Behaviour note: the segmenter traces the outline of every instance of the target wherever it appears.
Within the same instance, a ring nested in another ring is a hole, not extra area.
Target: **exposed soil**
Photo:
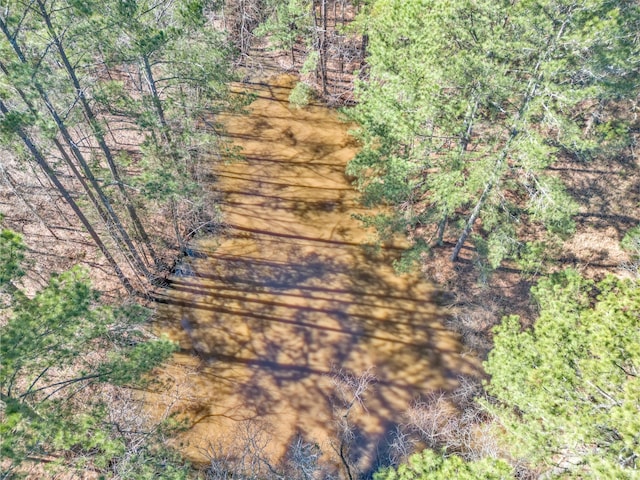
[[[389,440],[416,399],[436,390],[453,390],[461,376],[476,376],[480,368],[476,359],[462,354],[459,337],[441,326],[442,312],[430,284],[417,272],[400,276],[394,273],[391,261],[399,256],[404,239],[377,249],[368,244],[372,235],[352,215],[365,213],[343,172],[358,147],[348,133],[349,125],[340,121],[335,111],[314,105],[299,109],[287,102],[295,78],[283,75],[262,83],[239,85],[257,98],[249,107],[250,116],[230,115],[221,118],[229,137],[242,148],[243,160],[214,166],[227,230],[218,238],[202,239],[193,244],[194,256],[181,274],[171,277],[171,287],[162,298],[161,328],[183,347],[172,363],[171,377],[179,379],[189,375],[192,391],[180,410],[194,424],[185,436],[191,445],[186,451],[195,461],[208,460],[201,452],[211,443],[222,443],[243,428],[243,418],[264,426],[271,436],[263,454],[273,459],[282,458],[298,436],[321,445],[321,450],[338,465],[332,444],[339,442],[337,414],[344,408],[336,397],[334,381],[341,371],[357,376],[368,371],[377,378],[366,394],[366,411],[352,412],[351,420],[359,438],[352,440],[359,468],[372,470],[389,446]]]

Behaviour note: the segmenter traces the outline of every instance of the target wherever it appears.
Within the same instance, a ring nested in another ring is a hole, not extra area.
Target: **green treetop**
[[[573,229],[572,215],[577,209],[557,179],[545,172],[559,154],[569,152],[585,159],[597,145],[597,135],[588,128],[590,116],[610,100],[637,96],[640,60],[640,51],[636,34],[640,25],[640,10],[635,2],[594,0],[582,1],[507,1],[376,0],[359,20],[360,27],[369,37],[368,80],[357,85],[358,105],[351,114],[361,127],[358,133],[364,147],[348,168],[368,204],[381,203],[395,207],[392,214],[369,222],[384,230],[410,232],[418,246],[442,242],[444,237],[458,240],[451,256],[454,261],[470,235],[493,268],[504,258],[517,255],[524,246],[518,238],[519,230],[534,222],[543,225],[549,233],[565,234]]]
[[[148,457],[152,441],[132,453],[126,436],[117,434],[116,425],[106,422],[107,406],[87,394],[102,384],[129,386],[141,383],[144,374],[165,360],[175,348],[168,340],[150,340],[138,326],[148,317],[148,312],[138,307],[108,307],[98,304],[98,294],[91,289],[87,273],[79,268],[52,277],[47,286],[31,297],[24,294],[14,285],[22,272],[19,261],[24,245],[19,237],[6,229],[0,236],[0,271],[10,299],[5,305],[0,333],[0,453],[3,459],[1,467],[2,477],[17,476],[26,471],[28,463],[45,465],[57,457],[66,469],[90,469],[106,473],[125,456],[130,460],[132,469],[152,467],[153,461],[132,461],[131,456]],[[146,437],[153,438],[151,430]]]
[[[539,306],[539,315],[532,328],[523,330],[518,316],[506,317],[495,331],[494,345],[484,366],[491,379],[485,386],[489,396],[480,402],[491,415],[495,433],[502,447],[496,452],[502,459],[484,458],[466,461],[450,452],[427,451],[411,458],[406,465],[381,471],[376,478],[411,480],[439,478],[515,478],[515,468],[548,478],[637,479],[640,467],[640,290],[637,281],[619,279],[611,276],[598,283],[583,278],[573,270],[552,275],[533,288],[533,294]]]
[[[508,317],[496,331],[495,346],[485,367],[491,378],[487,391],[499,399],[501,406],[490,407],[497,414],[506,430],[513,454],[524,458],[538,468],[546,469],[560,465],[571,473],[602,478],[631,478],[637,470],[640,453],[640,289],[636,283],[609,277],[597,285],[570,270],[543,281],[532,291],[540,306],[540,315],[532,330],[522,331],[517,317]]]
[[[447,456],[430,450],[426,450],[410,457],[407,463],[400,466],[396,469],[392,468],[384,468],[374,474],[374,480],[449,480],[453,479],[460,480],[493,480],[514,479],[513,470],[505,461],[494,459],[483,459],[476,461],[467,461],[456,455]]]

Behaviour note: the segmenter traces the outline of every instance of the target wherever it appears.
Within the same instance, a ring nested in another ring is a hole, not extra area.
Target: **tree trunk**
[[[86,118],[97,141],[106,158],[111,173],[117,186],[125,201],[126,207],[137,231],[143,241],[155,263],[158,264],[157,257],[153,248],[150,240],[141,222],[134,206],[121,178],[109,147],[107,145],[97,119],[89,104],[85,94],[76,75],[75,71],[68,58],[59,36],[53,27],[50,17],[44,6],[42,0],[37,0],[38,7],[41,15],[46,24],[52,40],[55,45],[67,73],[72,82],[82,106]],[[144,268],[142,272],[152,280],[153,276]],[[144,265],[140,260],[142,266]]]
[[[525,91],[525,96],[511,127],[509,137],[504,146],[495,164],[490,177],[480,197],[467,221],[464,229],[454,249],[450,258],[452,262],[457,260],[459,253],[471,232],[472,228],[480,213],[482,208],[493,188],[500,178],[500,171],[509,154],[511,144],[515,138],[519,135],[520,125],[523,120],[530,103],[535,95],[541,79],[540,67],[543,62],[541,57],[534,68],[534,76],[530,80]],[[562,25],[559,35],[561,34],[566,23]],[[545,50],[545,55],[549,53]]]
[[[456,261],[460,251],[472,229],[488,196],[493,188],[500,179],[499,173],[509,154],[511,144],[519,134],[521,125],[525,118],[525,114],[540,85],[544,74],[540,70],[542,65],[555,51],[555,47],[560,39],[563,35],[567,24],[572,20],[571,12],[567,12],[567,16],[559,28],[555,36],[548,39],[546,48],[542,49],[539,56],[526,89],[524,97],[510,129],[509,137],[504,146],[493,169],[492,174],[487,183],[480,198],[477,203],[472,212],[451,256],[451,261]]]
[[[450,259],[452,262],[456,261],[463,246],[472,230],[474,224],[478,217],[485,202],[495,183],[493,178],[486,186],[480,198],[476,204],[468,220],[462,233],[457,242]]]
[[[161,99],[158,92],[156,83],[148,56],[144,54],[142,57],[145,77],[150,92],[152,96],[152,101],[159,122],[161,126],[161,132],[168,147],[172,158],[177,168],[180,168],[179,162],[180,160],[180,156],[172,138],[171,131],[166,120],[166,116],[164,110]],[[185,160],[185,166],[188,170],[188,166]]]
[[[326,96],[328,92],[327,87],[327,70],[328,72],[327,63],[327,31],[328,27],[327,18],[327,0],[321,0],[322,20],[322,35],[321,37],[320,60],[322,72],[321,79],[322,77],[322,84],[323,94]]]
[[[128,248],[130,241],[124,231],[125,238],[121,239],[116,232],[125,230],[119,222],[115,224],[111,221],[107,211],[102,206],[81,174],[65,150],[62,144],[57,139],[53,139],[54,143],[59,151],[65,162],[68,165],[75,177],[79,181],[104,224],[108,232],[118,246],[121,253],[135,272],[139,269],[135,261],[131,259],[126,248],[122,247],[122,240]],[[117,231],[114,231],[114,226]]]
[[[443,242],[444,235],[448,221],[448,217],[445,215],[440,221],[438,224],[437,236],[436,243],[438,246],[442,246]]]
[[[471,107],[466,116],[464,126],[465,124],[465,129],[460,137],[459,144],[459,155],[462,156],[466,150],[470,141],[473,129],[475,115],[479,106],[479,100],[475,99],[472,103]],[[446,213],[438,224],[436,244],[440,247],[442,245],[446,227],[448,223],[448,216]],[[467,238],[471,230],[470,227],[466,234],[462,233],[464,238],[459,248],[457,244],[451,258],[453,262],[457,259],[459,252]],[[471,228],[475,221],[475,217],[471,224]]]
[[[173,145],[171,136],[162,104],[161,100],[158,93],[156,84],[151,67],[148,56],[144,53],[142,56],[145,76],[152,98],[152,102],[162,129],[162,133],[165,138],[165,140],[170,147]]]
[[[184,253],[186,246],[183,240],[178,221],[177,213],[177,208],[175,200],[172,197],[169,202],[171,219],[179,249],[181,253]]]
[[[365,33],[362,37],[362,41],[361,45],[360,54],[361,58],[360,59],[360,68],[361,72],[362,72],[366,65],[366,59],[369,37]],[[360,73],[361,78],[362,77],[362,73]]]
[[[318,59],[317,63],[315,67],[315,72],[316,82],[319,82],[321,77],[322,65],[321,41],[321,37],[318,33],[318,18],[316,10],[316,0],[311,0],[311,9],[313,24],[313,29],[312,33],[313,39],[313,48],[318,55]]]
[[[93,227],[79,207],[64,186],[57,177],[40,152],[35,146],[31,140],[21,128],[17,127],[15,132],[21,139],[35,159],[38,164],[60,193],[64,199],[70,206],[84,226],[115,272],[129,294],[135,294],[135,290]],[[0,99],[0,111],[6,116],[9,112],[4,102]]]
[[[98,212],[107,225],[109,231],[117,245],[124,241],[126,248],[121,248],[127,258],[132,257],[133,269],[140,270],[151,282],[155,278],[147,269],[120,220],[93,174],[83,155],[72,138],[65,124],[49,100],[48,96],[43,87],[34,79],[35,87],[62,135],[96,192],[109,215],[106,215],[86,184],[84,180],[70,160],[57,140],[54,142],[78,179],[94,204]],[[21,88],[14,87],[32,113],[37,116],[38,112]],[[26,63],[19,45],[12,43],[14,50],[22,63]],[[9,39],[9,33],[4,23],[0,18],[0,27]],[[0,61],[0,69],[9,77],[9,72],[5,65]],[[117,237],[116,232],[120,234],[121,240]],[[113,224],[115,229],[109,227]]]
[[[44,20],[56,46],[83,106],[90,126],[106,156],[116,183],[123,194],[127,208],[134,223],[138,228],[138,232],[149,249],[150,255],[155,259],[155,255],[149,239],[145,232],[120,179],[111,154],[98,127],[97,120],[90,108],[59,39],[56,35],[48,15],[41,1],[37,2]],[[70,148],[79,162],[110,215],[127,247],[135,265],[151,282],[155,277],[148,270],[109,202],[96,181],[82,154],[71,137],[62,120],[49,100],[44,88],[34,79],[34,85],[44,102]],[[22,63],[27,64],[21,49],[14,37],[10,33],[5,23],[0,18],[0,27]],[[6,75],[8,71],[3,66]],[[21,93],[23,99],[27,98]]]

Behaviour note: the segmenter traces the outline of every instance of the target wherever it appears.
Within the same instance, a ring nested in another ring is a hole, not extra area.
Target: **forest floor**
[[[24,165],[7,155],[2,160],[0,167],[0,228],[8,228],[22,234],[27,247],[25,258],[25,274],[18,286],[30,296],[45,286],[52,274],[59,274],[78,264],[85,267],[89,272],[93,288],[100,292],[104,301],[121,303],[126,296],[126,292],[117,276],[90,236],[84,229],[70,207],[50,184],[42,172]],[[154,212],[146,211],[145,215],[150,235],[157,239],[154,246],[159,258],[170,264],[179,253],[179,249],[166,240],[169,236],[165,212],[159,210]],[[58,170],[67,181],[67,187],[75,199],[83,198],[84,193],[79,185],[71,180],[72,176],[59,165]],[[137,285],[142,297],[131,301],[138,301],[150,292],[144,280],[138,279]],[[99,231],[103,233],[97,215],[86,209],[87,215]],[[136,278],[132,269],[120,258],[121,267],[130,278]]]
[[[506,315],[519,315],[525,325],[531,324],[535,317],[536,307],[529,290],[543,275],[569,268],[575,269],[587,278],[598,280],[609,274],[626,277],[632,273],[624,266],[631,260],[620,244],[623,237],[631,228],[640,225],[640,158],[631,146],[617,158],[601,158],[586,162],[565,158],[555,163],[549,170],[558,176],[579,206],[579,212],[574,219],[576,226],[574,234],[554,245],[548,245],[548,256],[538,272],[526,272],[513,262],[506,262],[497,270],[485,274],[475,261],[475,251],[469,246],[464,249],[458,261],[453,263],[448,260],[456,240],[452,238],[442,246],[434,249],[423,265],[424,274],[438,284],[443,292],[443,300],[453,309],[447,325],[462,334],[464,343],[484,358],[491,348],[491,330]],[[522,241],[539,240],[539,235],[535,232],[530,232]],[[640,123],[635,125],[634,145],[640,140]]]
[[[517,265],[508,262],[490,274],[478,267],[471,245],[462,250],[459,261],[452,263],[449,258],[455,239],[449,237],[442,247],[434,248],[422,265],[423,273],[441,289],[443,302],[452,308],[447,324],[462,335],[466,344],[483,358],[491,347],[491,330],[506,314],[519,314],[527,324],[535,317],[535,308],[530,297],[530,288],[542,274],[566,268],[575,268],[588,278],[598,279],[607,274],[628,275],[622,266],[629,260],[619,243],[627,231],[640,224],[640,158],[635,148],[640,141],[640,118],[630,105],[613,114],[632,120],[632,143],[617,158],[599,158],[586,162],[564,157],[549,169],[562,180],[580,207],[576,220],[576,234],[549,249],[551,254],[543,269],[536,273],[523,272]],[[0,171],[0,214],[4,215],[3,225],[22,234],[28,246],[27,259],[30,264],[22,286],[32,292],[42,287],[51,274],[63,271],[80,263],[89,269],[94,286],[109,300],[121,299],[123,291],[118,280],[86,232],[82,231],[69,208],[52,190],[41,172],[29,171],[10,159],[3,159]],[[355,77],[345,72],[354,71],[359,65],[357,53],[362,47],[354,36],[339,40],[342,50],[350,54],[328,64],[329,94],[324,98],[329,105],[350,103]],[[304,56],[300,46],[293,64],[289,53],[270,51],[266,42],[258,40],[254,44],[250,55],[242,59],[241,68],[248,73],[246,78],[264,78],[279,71],[296,72],[301,69]],[[177,258],[178,251],[166,243],[156,246],[164,259]],[[162,225],[164,212],[151,213],[150,225]],[[529,232],[523,240],[536,240],[537,232]],[[312,84],[320,78],[307,75],[303,79]],[[342,20],[354,16],[352,11],[341,12]],[[340,23],[329,17],[329,24]],[[323,89],[316,83],[318,93]]]
[[[90,272],[93,286],[100,291],[108,298],[119,298],[124,291],[117,277],[87,232],[83,230],[73,212],[57,192],[48,183],[44,174],[15,160],[8,155],[4,155],[0,171],[0,214],[4,217],[1,228],[9,228],[21,234],[24,238],[27,247],[25,275],[22,279],[20,287],[28,294],[32,294],[46,285],[51,275],[65,271],[78,264],[85,266]],[[80,189],[72,189],[74,196],[80,195]]]

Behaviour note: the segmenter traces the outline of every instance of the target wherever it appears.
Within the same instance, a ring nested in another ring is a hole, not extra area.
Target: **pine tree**
[[[203,161],[218,157],[226,147],[219,135],[215,115],[223,109],[232,109],[235,103],[228,93],[228,83],[235,78],[230,68],[231,51],[223,34],[207,27],[203,1],[193,1],[178,5],[168,1],[151,8],[147,1],[107,2],[94,6],[87,19],[98,27],[103,24],[111,26],[104,36],[96,40],[96,46],[107,69],[119,77],[126,71],[125,80],[103,81],[96,86],[96,97],[111,114],[133,124],[144,138],[142,146],[144,172],[134,181],[148,200],[168,205],[177,243],[184,249],[185,238],[194,233],[193,229],[205,228],[216,223],[217,212],[207,206],[214,203],[202,187]],[[162,16],[154,14],[154,8],[161,10]],[[193,231],[185,233],[186,226]]]
[[[364,148],[347,169],[357,180],[366,202],[393,205],[393,215],[371,221],[383,230],[410,232],[418,249],[455,235],[457,239],[451,258],[455,261],[468,238],[473,236],[477,249],[494,268],[506,257],[517,256],[524,246],[517,232],[531,224],[542,224],[551,235],[571,233],[576,208],[558,180],[545,171],[559,154],[571,153],[585,158],[598,141],[584,128],[595,109],[612,100],[637,95],[640,52],[636,33],[640,24],[639,7],[632,2],[603,0],[514,2],[415,0],[410,1],[378,0],[359,20],[361,29],[369,38],[369,81],[360,83],[356,94],[360,102],[351,115],[361,126],[359,133]]]
[[[10,111],[2,100],[0,100],[0,134],[15,135],[21,140],[26,150],[31,157],[48,177],[52,184],[61,195],[71,208],[107,260],[121,282],[129,294],[135,293],[135,289],[116,261],[98,233],[96,231],[92,223],[86,216],[82,210],[58,177],[41,152],[36,146],[32,140],[24,130],[24,121],[27,118],[19,113]],[[20,146],[14,144],[16,150],[20,150]]]
[[[640,379],[638,370],[640,363],[640,289],[636,282],[609,277],[597,284],[581,277],[574,271],[558,273],[541,282],[532,291],[541,311],[533,328],[522,331],[518,316],[505,318],[495,334],[495,345],[485,365],[486,371],[492,376],[486,390],[500,402],[486,406],[498,417],[507,437],[506,442],[513,457],[521,459],[535,469],[552,470],[583,478],[632,478],[637,472],[640,455],[640,415]]]
[[[410,457],[407,463],[401,465],[397,468],[383,468],[373,475],[374,480],[446,480],[450,479],[471,480],[485,479],[490,480],[504,480],[516,478],[511,467],[504,460],[490,459],[484,459],[476,461],[466,461],[457,455],[448,455],[430,450],[426,450]]]
[[[266,6],[269,13],[265,21],[256,29],[256,34],[260,36],[268,36],[272,49],[285,51],[290,53],[292,66],[295,66],[297,60],[295,54],[295,48],[301,41],[309,43],[313,35],[313,18],[312,14],[313,2],[309,0],[267,0]]]
[[[637,477],[640,455],[640,371],[640,288],[636,281],[610,276],[597,283],[571,270],[557,273],[539,282],[531,291],[540,310],[533,326],[524,330],[517,316],[505,317],[494,333],[494,346],[484,366],[490,378],[485,385],[488,395],[475,400],[476,408],[484,409],[487,426],[499,440],[500,447],[495,452],[500,458],[477,458],[477,453],[447,449],[441,451],[425,450],[397,468],[383,468],[373,477],[378,479],[487,478],[520,478],[527,476],[550,478],[599,478],[632,479]],[[481,437],[475,437],[471,443],[483,442]],[[466,459],[456,454],[472,457]]]
[[[110,466],[127,448],[124,438],[113,434],[112,427],[105,421],[106,407],[86,396],[80,402],[81,392],[104,383],[133,386],[141,383],[143,375],[166,359],[175,346],[167,340],[150,340],[138,326],[148,317],[148,312],[138,306],[113,308],[100,305],[97,292],[91,289],[87,272],[77,268],[51,278],[48,285],[32,297],[27,296],[16,286],[24,268],[20,261],[25,247],[21,237],[6,229],[0,236],[0,271],[5,292],[4,321],[0,331],[0,449],[3,458],[2,469],[3,479],[20,472],[25,463],[44,463],[60,453],[64,453],[62,465],[67,469],[91,468],[106,472]],[[162,472],[160,462],[156,462],[157,471]],[[153,462],[149,461],[146,466],[151,470]]]

